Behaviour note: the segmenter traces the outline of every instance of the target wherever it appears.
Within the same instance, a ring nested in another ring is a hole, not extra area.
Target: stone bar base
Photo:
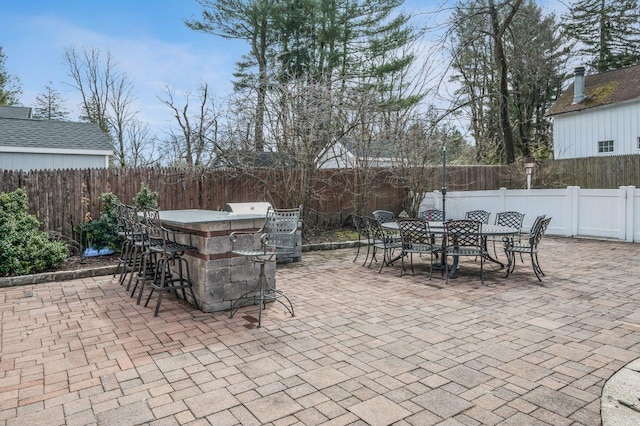
[[[198,249],[196,253],[188,253],[186,256],[189,266],[193,289],[202,311],[209,312],[228,310],[232,300],[256,287],[258,282],[259,266],[246,258],[231,253],[232,246],[229,235],[233,232],[246,232],[246,235],[239,235],[236,248],[261,246],[259,240],[253,234],[264,224],[264,216],[235,214],[227,212],[200,210],[169,210],[160,212],[160,219],[165,227],[187,233],[191,233],[191,243]],[[267,263],[265,272],[270,286],[276,288],[275,275],[276,261]],[[189,236],[181,235],[179,239],[181,243],[189,243]]]

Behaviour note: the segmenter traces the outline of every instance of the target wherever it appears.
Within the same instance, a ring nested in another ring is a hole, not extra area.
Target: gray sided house
[[[0,169],[12,170],[69,169],[102,168],[108,168],[113,152],[109,141],[96,123],[85,123],[51,120],[39,120],[31,118],[31,109],[24,107],[11,107],[1,106],[0,111]]]
[[[576,68],[574,82],[558,98],[547,114],[553,122],[554,159],[563,159],[632,154],[640,154],[640,65],[585,76],[584,67]]]

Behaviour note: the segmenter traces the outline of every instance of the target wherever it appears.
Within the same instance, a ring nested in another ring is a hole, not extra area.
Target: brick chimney
[[[585,91],[585,67],[576,67],[574,73],[575,71],[574,84],[574,92],[573,105],[581,102],[586,98]]]

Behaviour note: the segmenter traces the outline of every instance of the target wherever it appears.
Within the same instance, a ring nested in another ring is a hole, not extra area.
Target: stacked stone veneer
[[[243,232],[247,235],[240,235],[235,244],[236,249],[260,247],[259,237],[254,234],[264,224],[264,217],[258,217],[254,219],[242,218],[233,218],[231,214],[228,218],[219,221],[184,225],[180,227],[169,224],[165,224],[169,228],[191,233],[191,236],[179,235],[177,240],[182,243],[190,243],[197,247],[197,252],[189,252],[186,256],[189,266],[193,289],[201,309],[205,312],[211,312],[229,309],[232,300],[256,287],[258,280],[259,266],[246,258],[231,253],[232,247],[229,235],[233,232]],[[269,285],[275,289],[276,284],[275,279],[276,261],[266,263],[266,274]]]

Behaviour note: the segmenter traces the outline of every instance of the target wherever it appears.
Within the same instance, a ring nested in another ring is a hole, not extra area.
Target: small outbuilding
[[[21,107],[0,106],[0,169],[12,170],[69,169],[104,168],[109,166],[113,151],[109,140],[96,123],[87,123],[52,120],[32,119],[31,108]]]

